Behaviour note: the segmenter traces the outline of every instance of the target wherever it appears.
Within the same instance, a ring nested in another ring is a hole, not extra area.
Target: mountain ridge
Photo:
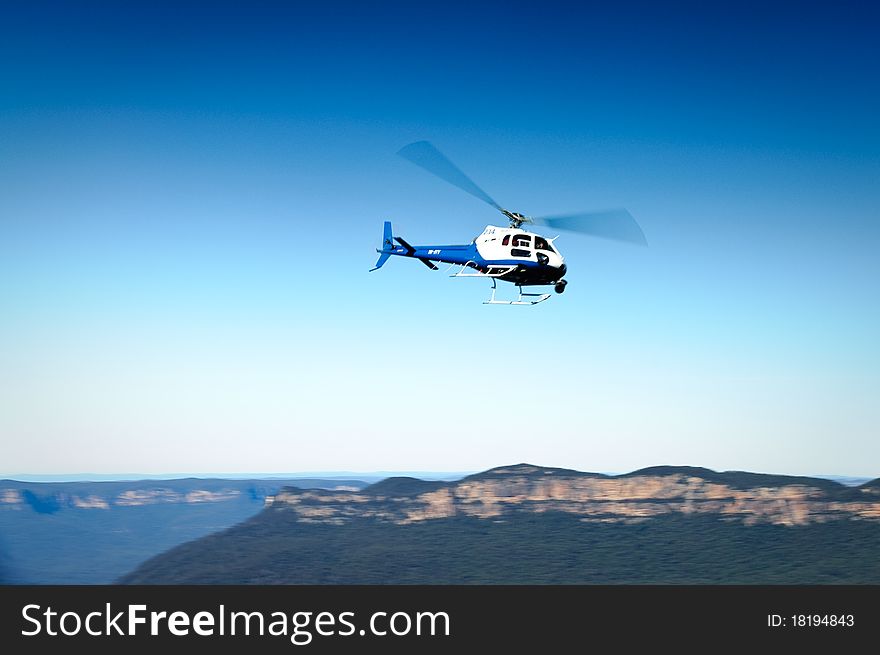
[[[119,582],[141,584],[291,584],[624,583],[880,583],[880,493],[872,483],[853,488],[824,479],[743,472],[717,472],[696,467],[655,467],[613,476],[522,463],[497,467],[449,483],[397,476],[358,490],[334,491],[284,488],[267,501],[267,507],[251,519],[225,531],[177,547],[146,562]]]

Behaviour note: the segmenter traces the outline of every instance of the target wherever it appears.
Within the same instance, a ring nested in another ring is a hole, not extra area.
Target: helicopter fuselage
[[[435,261],[462,266],[452,277],[482,277],[492,279],[492,295],[486,304],[534,305],[549,299],[550,293],[523,292],[522,286],[552,285],[557,295],[564,292],[568,282],[563,278],[567,269],[562,256],[553,244],[555,237],[550,239],[523,229],[523,225],[538,225],[584,233],[589,235],[647,245],[644,234],[632,215],[624,208],[553,216],[533,217],[506,209],[492,198],[428,141],[419,141],[406,146],[398,152],[401,156],[502,213],[509,221],[509,227],[489,226],[468,245],[450,245],[412,246],[401,237],[393,235],[391,223],[386,221],[384,225],[383,243],[377,263],[370,271],[378,270],[394,255],[414,258],[435,271]],[[498,300],[495,295],[498,279],[515,284],[519,290],[518,300]]]
[[[436,268],[432,262],[440,262],[472,268],[479,274],[513,283],[519,286],[548,285],[556,284],[564,275],[567,269],[562,256],[553,244],[553,240],[520,228],[489,226],[469,244],[412,246],[399,237],[391,237],[388,225],[381,255],[395,255],[419,259],[431,268]],[[380,257],[380,267],[388,257]]]

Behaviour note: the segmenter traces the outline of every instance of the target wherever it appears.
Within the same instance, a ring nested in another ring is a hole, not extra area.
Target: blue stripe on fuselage
[[[464,265],[471,262],[481,266],[486,261],[478,254],[476,243],[463,245],[414,246],[414,250],[411,254],[404,248],[395,248],[391,254],[442,262],[447,263]]]
[[[504,267],[509,266],[516,267],[511,272],[500,277],[498,279],[525,285],[553,284],[564,274],[565,269],[550,267],[528,259],[516,259],[512,258],[493,260],[488,260],[482,257],[477,250],[476,243],[465,245],[413,246],[413,251],[409,252],[406,248],[396,247],[390,254],[458,265],[468,265],[481,271],[485,271],[494,266]]]

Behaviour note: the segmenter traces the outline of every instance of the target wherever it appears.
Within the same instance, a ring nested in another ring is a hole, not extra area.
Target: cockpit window
[[[508,234],[504,236],[502,241],[502,245],[506,246],[509,245],[510,238],[510,234]]]
[[[554,252],[553,248],[547,240],[539,236],[535,236],[535,248],[539,250],[546,250],[552,252]]]
[[[528,250],[513,248],[511,251],[511,255],[515,257],[530,257],[532,253]]]
[[[516,234],[513,238],[512,247],[531,247],[531,237],[527,235],[523,234]]]

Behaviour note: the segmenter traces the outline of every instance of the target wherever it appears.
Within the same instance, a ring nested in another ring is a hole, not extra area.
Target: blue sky
[[[519,461],[597,471],[624,471],[664,463],[799,474],[880,475],[880,312],[877,301],[880,276],[880,100],[876,11],[869,4],[645,3],[585,4],[447,3],[218,4],[208,13],[197,3],[36,3],[1,10],[0,40],[0,473],[473,470]],[[456,279],[400,259],[369,275],[385,219],[411,243],[463,243],[502,218],[484,205],[394,155],[403,144],[430,139],[505,207],[535,215],[624,206],[640,221],[650,244],[647,250],[565,233],[557,242],[569,266],[567,293],[533,308],[484,306],[486,281]]]

